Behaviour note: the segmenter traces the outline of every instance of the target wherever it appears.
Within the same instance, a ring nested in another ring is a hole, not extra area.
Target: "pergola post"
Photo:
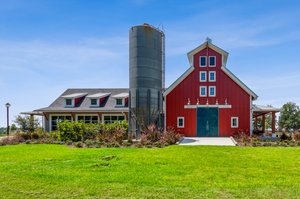
[[[276,115],[275,117],[275,112],[272,112],[272,134],[276,133],[275,132],[275,119]]]
[[[263,114],[262,117],[262,130],[264,134],[265,132],[265,114]]]
[[[258,128],[258,118],[256,116],[254,121],[255,129],[256,131]]]

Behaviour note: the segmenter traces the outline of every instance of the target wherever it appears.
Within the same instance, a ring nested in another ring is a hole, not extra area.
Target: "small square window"
[[[72,102],[74,101],[71,99],[65,99],[65,105],[68,106],[72,106],[74,104]]]
[[[206,67],[207,63],[206,65],[206,57],[204,56],[200,56],[200,61],[199,59],[200,63],[200,67]]]
[[[209,96],[211,97],[215,97],[216,95],[216,87],[214,86],[209,86]]]
[[[121,98],[117,98],[116,101],[116,105],[118,106],[122,106],[123,104],[123,99]]]
[[[209,71],[209,82],[215,82],[216,80],[216,72],[214,71]]]
[[[98,99],[91,99],[91,105],[93,106],[97,106],[98,105],[97,100]]]
[[[200,86],[200,96],[203,97],[207,96],[206,91],[206,86]]]
[[[210,56],[209,59],[209,66],[212,67],[216,66],[216,57],[214,56]]]
[[[231,117],[231,128],[238,128],[238,117]]]
[[[201,71],[200,74],[200,82],[206,82],[206,71]]]
[[[184,117],[177,117],[177,128],[184,128]]]

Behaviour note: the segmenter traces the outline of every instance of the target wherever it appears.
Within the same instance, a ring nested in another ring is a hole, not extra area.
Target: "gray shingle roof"
[[[68,89],[57,98],[50,106],[36,110],[36,111],[49,112],[91,112],[112,111],[112,112],[123,111],[128,112],[128,105],[122,106],[116,106],[116,99],[111,96],[114,96],[123,93],[129,93],[129,89],[125,88],[118,88],[92,89],[86,88],[88,89]],[[91,106],[90,102],[90,98],[87,97],[87,96],[96,94],[100,94],[98,93],[110,93],[107,100],[104,104],[105,105],[99,107],[95,107]],[[84,97],[82,102],[78,103],[78,106],[72,107],[65,107],[65,100],[64,96],[72,95],[77,93],[87,93]]]

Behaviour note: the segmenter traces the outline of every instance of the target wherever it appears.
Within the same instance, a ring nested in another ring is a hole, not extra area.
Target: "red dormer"
[[[90,95],[89,95],[86,97],[90,99],[90,107],[103,107],[105,104],[110,94],[111,93],[98,93]]]
[[[83,100],[84,98],[87,94],[88,93],[72,93],[74,94],[65,95],[61,97],[64,98],[65,107],[70,107],[70,108],[74,107],[78,107]]]
[[[118,94],[111,97],[115,98],[115,106],[118,107],[128,107],[128,101],[129,93],[122,93]]]

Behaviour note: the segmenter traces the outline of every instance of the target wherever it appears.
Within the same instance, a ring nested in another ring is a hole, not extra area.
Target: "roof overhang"
[[[277,108],[269,106],[254,105],[254,103],[252,106],[253,116],[256,117],[267,114],[272,113],[276,113],[281,111],[281,108]]]
[[[63,98],[79,98],[87,95],[87,93],[74,93],[72,94],[61,96]]]

